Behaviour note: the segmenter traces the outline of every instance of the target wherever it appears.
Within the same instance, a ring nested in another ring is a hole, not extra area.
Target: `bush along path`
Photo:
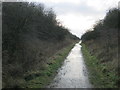
[[[95,55],[91,55],[91,53],[89,51],[88,47],[84,44],[82,44],[82,51],[85,61],[86,64],[89,71],[89,78],[91,83],[93,84],[95,88],[117,88],[117,87],[116,83],[118,79],[117,72],[113,70],[112,72],[107,70],[111,69],[109,68],[111,67],[104,63],[101,64],[99,61],[100,61]]]
[[[26,79],[26,83],[25,87],[26,86],[29,88],[45,88],[53,79],[57,73],[58,68],[62,65],[62,63],[72,48],[73,48],[74,44],[72,44],[68,46],[57,52],[53,57],[49,58],[51,60],[47,60],[50,61],[46,63],[42,69],[37,71],[31,72],[30,72],[23,77]]]
[[[119,58],[118,52],[119,48],[118,47],[118,39],[120,36],[118,34],[120,30],[120,25],[118,26],[119,21],[120,9],[116,8],[112,8],[107,12],[105,18],[99,21],[94,25],[92,30],[90,29],[89,31],[82,35],[81,39],[82,41],[82,51],[87,65],[90,72],[90,77],[91,81],[94,85],[95,87],[106,88],[116,88],[120,87],[120,68],[119,61],[118,61],[120,57]]]
[[[47,80],[45,80],[41,78],[40,82],[35,82],[35,81],[36,80],[31,80],[35,77],[41,76],[46,76],[45,78],[47,79],[46,75],[51,76],[51,73],[53,73],[53,71],[51,71],[51,68],[57,68],[58,63],[61,61],[61,58],[64,58],[64,53],[66,56],[67,51],[65,50],[61,56],[57,54],[58,60],[54,61],[55,60],[49,60],[48,58],[52,57],[56,53],[66,47],[70,45],[74,42],[76,42],[80,39],[78,37],[69,32],[69,30],[60,24],[60,22],[56,19],[56,15],[52,9],[46,8],[42,3],[38,4],[31,2],[3,2],[2,5],[2,56],[2,88],[16,88],[27,87],[33,87],[32,85],[34,82],[36,83],[34,87],[36,87],[40,83],[39,87],[42,87]],[[49,70],[50,71],[46,71],[48,66]],[[56,63],[55,67],[52,63]],[[28,82],[25,84],[26,80]],[[27,83],[30,82],[29,84]]]

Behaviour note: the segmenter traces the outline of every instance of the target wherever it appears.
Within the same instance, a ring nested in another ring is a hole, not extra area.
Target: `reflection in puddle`
[[[90,83],[89,82],[88,77],[88,73],[86,67],[84,63],[83,58],[81,51],[81,46],[78,44],[80,43],[76,44],[67,57],[62,66],[58,71],[58,73],[56,77],[55,77],[53,81],[48,87],[53,88],[90,88],[92,87]]]

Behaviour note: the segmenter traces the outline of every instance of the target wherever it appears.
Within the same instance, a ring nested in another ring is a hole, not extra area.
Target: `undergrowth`
[[[86,45],[82,43],[82,51],[85,61],[86,64],[89,71],[89,77],[91,84],[94,84],[92,85],[96,88],[117,88],[117,84],[116,83],[118,79],[117,72],[113,69],[112,71],[110,68],[108,63],[100,63],[100,61],[95,55],[91,55],[89,51],[88,50],[87,46]]]
[[[44,66],[43,69],[42,69],[38,71],[33,72],[29,72],[29,73],[25,75],[25,77],[27,85],[26,84],[27,88],[43,88],[50,84],[53,79],[57,73],[58,68],[62,65],[62,63],[70,51],[74,45],[73,43],[72,45],[70,45],[56,53],[52,58],[51,57],[49,61],[48,59],[49,63],[48,61]]]

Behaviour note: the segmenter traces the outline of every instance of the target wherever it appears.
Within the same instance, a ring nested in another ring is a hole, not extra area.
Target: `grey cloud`
[[[55,9],[55,11],[58,15],[70,13],[79,13],[85,15],[98,15],[103,13],[104,12],[106,11],[97,11],[96,8],[91,7],[89,6],[84,2],[83,2],[79,4],[69,3],[55,3],[57,4],[51,3],[46,3],[45,5],[53,8],[54,11]]]

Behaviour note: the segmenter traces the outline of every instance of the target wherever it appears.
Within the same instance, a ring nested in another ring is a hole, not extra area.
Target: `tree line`
[[[120,19],[120,9],[116,8],[113,8],[109,10],[104,18],[105,19],[100,20],[94,25],[93,30],[90,30],[85,33],[81,38],[82,42],[87,46],[90,52],[90,54],[98,58],[99,62],[95,64],[99,65],[98,66],[102,65],[105,67],[101,67],[100,71],[101,71],[104,76],[108,78],[108,80],[107,78],[104,85],[109,86],[109,84],[113,85],[110,87],[119,87],[120,83],[120,77],[119,79],[120,72],[120,68],[118,62],[119,54],[118,56],[119,47],[119,43],[120,33],[119,35],[120,29],[120,24],[119,26],[120,22],[119,23]],[[108,82],[109,82],[111,83],[107,83]],[[110,81],[111,79],[111,82]]]
[[[2,5],[2,56],[3,60],[2,64],[3,70],[3,87],[18,87],[20,84],[20,80],[25,81],[23,80],[24,76],[24,72],[25,73],[29,71],[41,69],[43,64],[47,62],[48,58],[54,55],[57,51],[70,44],[80,39],[74,35],[71,34],[68,29],[64,27],[56,20],[56,16],[53,10],[51,9],[46,9],[43,4],[34,3],[24,2],[3,2]]]

